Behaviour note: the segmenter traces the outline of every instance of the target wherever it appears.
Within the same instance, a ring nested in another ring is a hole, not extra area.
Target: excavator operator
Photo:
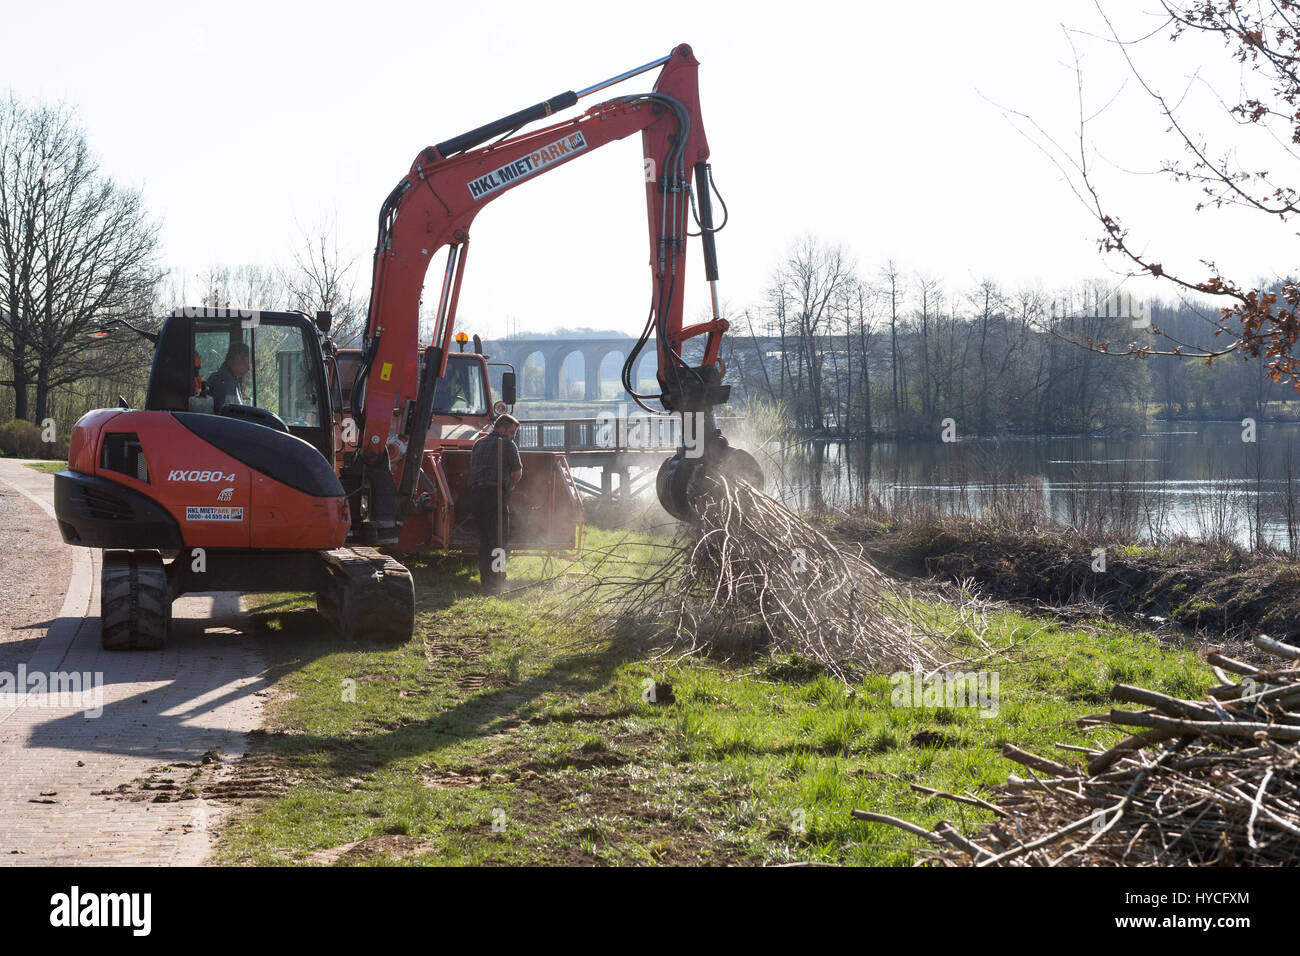
[[[244,404],[239,385],[248,372],[250,364],[249,346],[241,342],[235,342],[230,345],[223,365],[208,377],[208,386],[213,398],[213,409],[218,415],[226,404]]]
[[[471,454],[469,484],[479,531],[479,555],[480,585],[483,590],[494,593],[503,590],[506,582],[505,551],[509,536],[508,495],[523,476],[522,461],[515,440],[519,426],[519,421],[509,414],[502,414],[495,420],[493,430],[474,444]]]

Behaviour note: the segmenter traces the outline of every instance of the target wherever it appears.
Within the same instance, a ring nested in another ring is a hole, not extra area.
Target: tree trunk
[[[49,386],[48,377],[48,371],[44,362],[37,370],[36,380],[35,413],[32,420],[39,425],[48,417]]]
[[[26,419],[28,415],[28,387],[29,381],[25,353],[21,351],[16,351],[13,360],[13,386],[15,398],[14,403],[14,419]]]

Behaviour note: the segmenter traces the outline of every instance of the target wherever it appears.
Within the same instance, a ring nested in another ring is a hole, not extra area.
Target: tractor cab
[[[492,422],[499,412],[493,408],[491,390],[484,356],[473,353],[454,353],[449,355],[445,374],[436,384],[433,402],[433,416],[426,446],[471,438]]]
[[[457,353],[448,354],[446,372],[436,385],[426,447],[438,447],[447,442],[462,441],[476,436],[505,409],[502,402],[494,402],[486,357],[478,353]],[[337,350],[330,382],[337,383],[343,418],[351,416],[353,404],[353,388],[363,356],[361,349],[346,348]],[[507,405],[513,405],[514,396],[514,371],[508,371],[503,377],[503,398]]]
[[[453,354],[448,356],[446,375],[437,381],[433,403],[434,414],[450,416],[454,418],[483,418],[489,415],[488,399],[489,391],[485,365],[480,355]]]
[[[250,421],[304,439],[332,462],[334,455],[334,412],[340,403],[331,392],[325,371],[325,360],[317,325],[305,314],[297,312],[250,312],[226,309],[188,308],[173,310],[158,334],[146,403],[146,410],[196,412]]]

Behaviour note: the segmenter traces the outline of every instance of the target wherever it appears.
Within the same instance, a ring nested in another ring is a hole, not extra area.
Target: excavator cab
[[[301,312],[243,312],[235,309],[174,309],[158,335],[145,410],[211,414],[260,424],[305,440],[332,463],[335,449],[333,421],[336,412],[327,380],[321,338],[313,321]]]

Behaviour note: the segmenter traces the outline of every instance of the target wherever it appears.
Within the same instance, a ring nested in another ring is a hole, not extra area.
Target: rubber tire
[[[171,619],[172,600],[161,555],[155,551],[104,551],[101,573],[101,644],[105,650],[158,650],[164,646]]]

